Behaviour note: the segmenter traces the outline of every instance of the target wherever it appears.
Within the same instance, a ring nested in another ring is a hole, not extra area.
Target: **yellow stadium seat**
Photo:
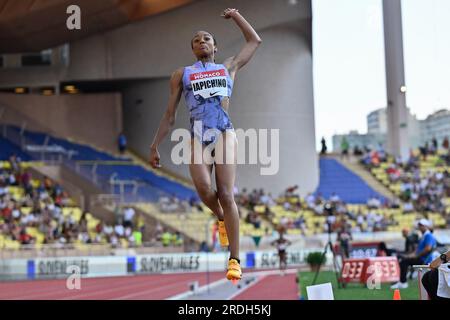
[[[7,169],[11,169],[11,166],[9,162],[7,161],[3,161],[2,164],[2,168]]]
[[[128,248],[128,241],[126,239],[122,238],[121,237],[120,242],[121,246],[124,248]]]
[[[45,235],[39,232],[39,233],[36,234],[36,244],[43,244],[43,243],[45,239]]]
[[[36,237],[36,235],[38,232],[39,231],[35,228],[29,227],[26,228],[26,233],[33,237]]]
[[[30,207],[21,207],[20,209],[23,214],[26,215],[27,215],[31,212],[32,208]]]
[[[21,245],[20,242],[13,240],[6,239],[4,243],[4,248],[7,249],[16,250],[20,249]]]
[[[300,229],[288,229],[287,232],[288,235],[300,235],[301,233]]]
[[[254,211],[257,213],[264,213],[265,211],[265,207],[266,209],[265,205],[257,205],[259,206],[254,206]]]
[[[87,224],[88,231],[89,230],[95,230],[96,226],[97,226],[98,222],[94,220],[90,220]]]
[[[36,179],[32,179],[31,182],[32,187],[34,188],[38,188],[40,185],[41,184],[40,181]]]

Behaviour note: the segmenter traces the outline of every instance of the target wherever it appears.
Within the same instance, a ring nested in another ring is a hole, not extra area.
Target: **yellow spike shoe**
[[[228,267],[226,277],[227,279],[232,281],[234,283],[242,278],[242,273],[240,265],[236,259],[230,259],[228,263]]]
[[[220,221],[219,219],[218,224],[219,240],[221,247],[225,247],[229,246],[229,243],[226,230],[224,221]]]

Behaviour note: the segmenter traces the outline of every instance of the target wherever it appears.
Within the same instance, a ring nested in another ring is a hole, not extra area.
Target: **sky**
[[[382,0],[312,0],[313,8],[313,64],[316,146],[319,151],[321,137],[326,138],[328,149],[332,149],[332,135],[347,133],[351,130],[356,130],[361,133],[367,133],[366,115],[372,111],[386,106],[386,92]],[[419,119],[423,119],[431,113],[440,109],[450,109],[450,0],[402,0],[402,18],[406,87],[407,85],[406,104]]]

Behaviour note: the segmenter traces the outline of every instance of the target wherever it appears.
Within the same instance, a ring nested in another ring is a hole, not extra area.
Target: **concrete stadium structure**
[[[238,75],[229,113],[236,128],[249,129],[279,129],[279,170],[277,174],[266,176],[260,174],[261,164],[239,165],[236,183],[238,187],[259,188],[278,194],[288,186],[298,184],[302,195],[314,190],[318,183],[318,160],[315,147],[314,108],[313,100],[311,2],[307,0],[295,2],[274,0],[220,1],[181,1],[178,7],[158,14],[128,21],[105,22],[100,18],[97,25],[87,18],[87,29],[92,28],[92,32],[81,29],[83,36],[75,36],[77,30],[71,31],[70,36],[64,37],[60,34],[47,41],[40,41],[42,46],[33,50],[44,50],[49,43],[54,47],[52,64],[48,66],[30,67],[21,67],[16,54],[5,55],[6,68],[0,69],[0,88],[54,86],[57,94],[62,84],[72,84],[81,88],[88,83],[94,87],[100,84],[113,86],[122,96],[121,110],[114,101],[111,111],[111,119],[105,116],[101,121],[112,121],[115,133],[123,130],[128,137],[129,147],[142,157],[147,158],[151,141],[166,107],[169,90],[169,78],[174,69],[191,64],[195,61],[190,46],[190,41],[195,31],[204,29],[213,33],[218,42],[218,62],[236,54],[244,42],[241,32],[233,23],[220,17],[222,10],[227,7],[237,7],[256,29],[263,41],[254,58]],[[188,166],[173,164],[169,158],[173,144],[169,136],[161,147],[162,165],[179,175],[188,177]],[[83,140],[88,139],[106,149],[112,149],[116,136],[111,136],[112,144],[95,138],[99,133],[95,125],[90,128],[83,128]],[[189,123],[187,111],[181,101],[175,127],[187,127]],[[2,104],[14,108],[20,108],[20,99],[9,99],[10,94],[1,94]],[[86,108],[77,115],[70,113],[74,123],[81,123],[90,113]],[[102,107],[95,102],[107,103],[116,99],[98,99],[94,102],[86,101],[93,109]],[[47,97],[36,95],[35,100],[36,106],[46,104]],[[41,112],[33,108],[28,108],[29,116]],[[71,104],[63,101],[61,106],[64,111]],[[61,59],[66,49],[69,58]],[[22,52],[23,47],[18,46],[16,52]],[[68,46],[64,46],[64,41],[70,41]]]

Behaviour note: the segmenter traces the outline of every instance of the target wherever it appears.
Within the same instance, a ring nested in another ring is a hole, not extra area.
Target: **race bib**
[[[227,79],[226,74],[224,69],[219,69],[221,70],[207,71],[198,73],[194,73],[190,75],[190,81],[192,86],[193,94],[195,95],[199,95],[206,99],[216,96],[228,96],[227,83]]]

